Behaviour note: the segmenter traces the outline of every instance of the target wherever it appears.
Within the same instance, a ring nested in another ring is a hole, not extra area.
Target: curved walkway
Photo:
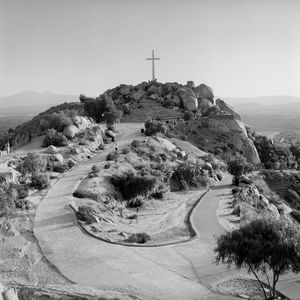
[[[229,271],[223,266],[215,266],[213,262],[214,234],[218,234],[224,231],[217,221],[216,211],[220,197],[230,193],[227,185],[219,186],[209,192],[199,203],[191,215],[195,228],[198,233],[198,238],[188,243],[154,248],[138,248],[115,245],[100,241],[85,234],[78,226],[73,212],[68,205],[72,199],[72,192],[76,184],[90,169],[92,165],[100,161],[104,160],[109,150],[105,150],[90,160],[82,163],[58,181],[50,190],[39,206],[36,212],[34,232],[44,255],[65,277],[74,282],[84,285],[89,285],[103,289],[119,291],[145,299],[235,299],[237,298],[215,294],[208,289],[209,284],[233,274],[234,271]],[[138,135],[143,124],[134,124],[119,124],[122,129],[122,139],[118,141],[119,147],[129,142]]]

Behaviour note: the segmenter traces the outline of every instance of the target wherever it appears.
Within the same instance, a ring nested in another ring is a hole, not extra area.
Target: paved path
[[[216,215],[216,211],[220,198],[229,196],[230,192],[227,178],[224,185],[213,188],[201,201],[191,215],[195,228],[198,233],[198,238],[188,243],[152,248],[144,248],[126,247],[103,242],[85,234],[78,226],[73,212],[68,206],[72,198],[72,193],[75,186],[80,179],[85,176],[93,164],[104,160],[109,150],[105,150],[91,160],[84,162],[68,173],[53,186],[39,206],[36,213],[34,233],[46,258],[65,276],[70,280],[77,283],[98,287],[102,289],[116,290],[140,297],[144,299],[225,299],[238,299],[216,294],[209,290],[209,284],[232,275],[234,271],[229,271],[223,266],[215,266],[213,262],[214,234],[225,232],[219,224]],[[119,149],[139,134],[142,124],[122,124],[122,139],[118,141]]]

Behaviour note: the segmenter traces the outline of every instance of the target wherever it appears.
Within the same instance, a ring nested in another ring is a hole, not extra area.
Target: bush
[[[147,243],[150,239],[151,241],[151,237],[148,234],[143,232],[144,233],[135,233],[128,237],[128,239],[126,241],[130,243],[138,243],[142,244]]]
[[[99,166],[95,165],[93,165],[92,168],[91,167],[93,173],[99,173],[100,171],[101,170]]]
[[[143,204],[143,199],[141,197],[138,197],[131,199],[127,201],[127,206],[130,207],[134,208],[141,207]]]
[[[93,208],[89,206],[80,206],[78,209],[77,215],[79,219],[80,220],[88,224],[92,224],[92,223],[96,222],[95,213]]]
[[[122,196],[125,200],[129,200],[137,197],[138,196],[146,196],[151,193],[154,189],[156,181],[156,179],[152,177],[140,176],[134,176],[134,175],[130,173],[122,176],[115,176],[111,178],[111,182],[120,192]]]
[[[47,159],[41,155],[40,154],[32,153],[28,153],[27,155],[21,164],[18,165],[17,170],[23,174],[23,175],[30,174],[31,174],[32,177],[35,174],[40,173],[45,171],[47,164]]]
[[[68,140],[65,135],[59,132],[58,132],[54,129],[49,129],[47,132],[47,133],[42,144],[42,147],[47,147],[51,145],[58,147],[63,147],[68,145]]]
[[[113,161],[117,160],[119,156],[118,152],[114,151],[112,152],[111,152],[107,155],[106,160],[109,161]]]
[[[186,111],[184,114],[184,117],[183,117],[185,121],[189,121],[194,119],[194,113],[190,111]]]
[[[32,186],[37,189],[40,190],[44,189],[50,186],[50,180],[48,175],[44,174],[37,174],[39,175],[34,175],[32,178]]]
[[[126,147],[127,148],[123,148],[121,152],[123,153],[121,154],[128,154],[130,151],[130,149]]]
[[[100,197],[98,194],[93,193],[89,191],[75,190],[73,193],[73,197],[78,198],[82,198],[80,199],[84,198],[93,199],[91,200],[99,201]]]
[[[176,187],[177,186],[179,190],[187,190],[191,187],[199,188],[202,187],[206,187],[208,179],[200,166],[189,161],[185,161],[177,166],[177,167],[174,171],[171,179],[173,183]]]
[[[231,174],[238,177],[239,176],[245,173],[250,172],[254,170],[254,166],[252,164],[248,163],[246,159],[245,158],[241,156],[242,157],[236,157],[228,162],[228,169]]]
[[[166,134],[168,129],[166,125],[163,121],[149,120],[145,123],[145,135],[150,136],[155,134],[156,133],[161,133]]]
[[[70,159],[70,161],[69,159],[67,163],[69,168],[72,168],[76,166],[77,164],[74,160]]]
[[[64,129],[66,127],[73,124],[73,122],[71,118],[66,115],[64,111],[60,111],[60,112],[57,113],[57,112],[52,113],[49,117],[49,128],[52,128],[59,132],[62,132]]]
[[[15,202],[16,204],[17,196],[17,192],[12,186],[5,183],[6,184],[0,185],[0,217],[6,216],[7,217],[12,216],[14,211],[16,207]]]
[[[67,164],[66,164],[57,163],[53,165],[53,172],[62,173],[66,172],[69,168]]]
[[[27,197],[28,197],[29,193],[28,191],[28,187],[26,185],[16,184],[12,184],[12,186],[16,189],[18,197],[18,199],[23,199]]]
[[[133,215],[129,215],[127,218],[127,219],[132,220],[137,219],[138,218],[137,214],[131,214]]]
[[[175,107],[173,106],[175,105],[173,100],[168,98],[166,99],[164,99],[161,104],[163,107],[171,108]]]

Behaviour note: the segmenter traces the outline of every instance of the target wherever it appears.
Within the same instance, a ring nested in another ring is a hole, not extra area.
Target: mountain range
[[[79,97],[74,95],[54,94],[55,93],[45,92],[41,93],[30,91],[25,91],[10,96],[0,97],[0,115],[4,116],[13,115],[34,115],[43,111],[47,109],[51,106],[57,105],[66,102],[79,102]]]
[[[270,96],[266,97],[255,97],[251,98],[241,97],[234,98],[228,97],[222,97],[228,104],[232,105],[236,112],[249,115],[258,114],[284,115],[288,115],[290,114],[294,115],[300,113],[300,97],[284,96]]]

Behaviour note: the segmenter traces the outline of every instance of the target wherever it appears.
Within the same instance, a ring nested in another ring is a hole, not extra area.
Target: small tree
[[[300,227],[288,219],[284,218],[276,219],[272,217],[254,219],[254,220],[238,229],[223,234],[217,238],[217,247],[214,249],[217,254],[216,259],[216,263],[225,263],[229,266],[234,263],[239,270],[243,267],[248,268],[248,273],[252,272],[260,284],[266,299],[275,299],[276,295],[276,285],[280,276],[284,273],[291,271],[295,273],[300,272]],[[258,277],[259,272],[266,276],[270,288],[270,298],[267,297],[262,281]],[[272,273],[272,284],[270,280],[268,273]]]
[[[46,168],[47,162],[46,158],[39,154],[33,153],[28,153],[27,156],[23,162],[19,165],[18,169],[23,175],[29,174],[32,176],[31,177],[38,173],[44,172]]]

